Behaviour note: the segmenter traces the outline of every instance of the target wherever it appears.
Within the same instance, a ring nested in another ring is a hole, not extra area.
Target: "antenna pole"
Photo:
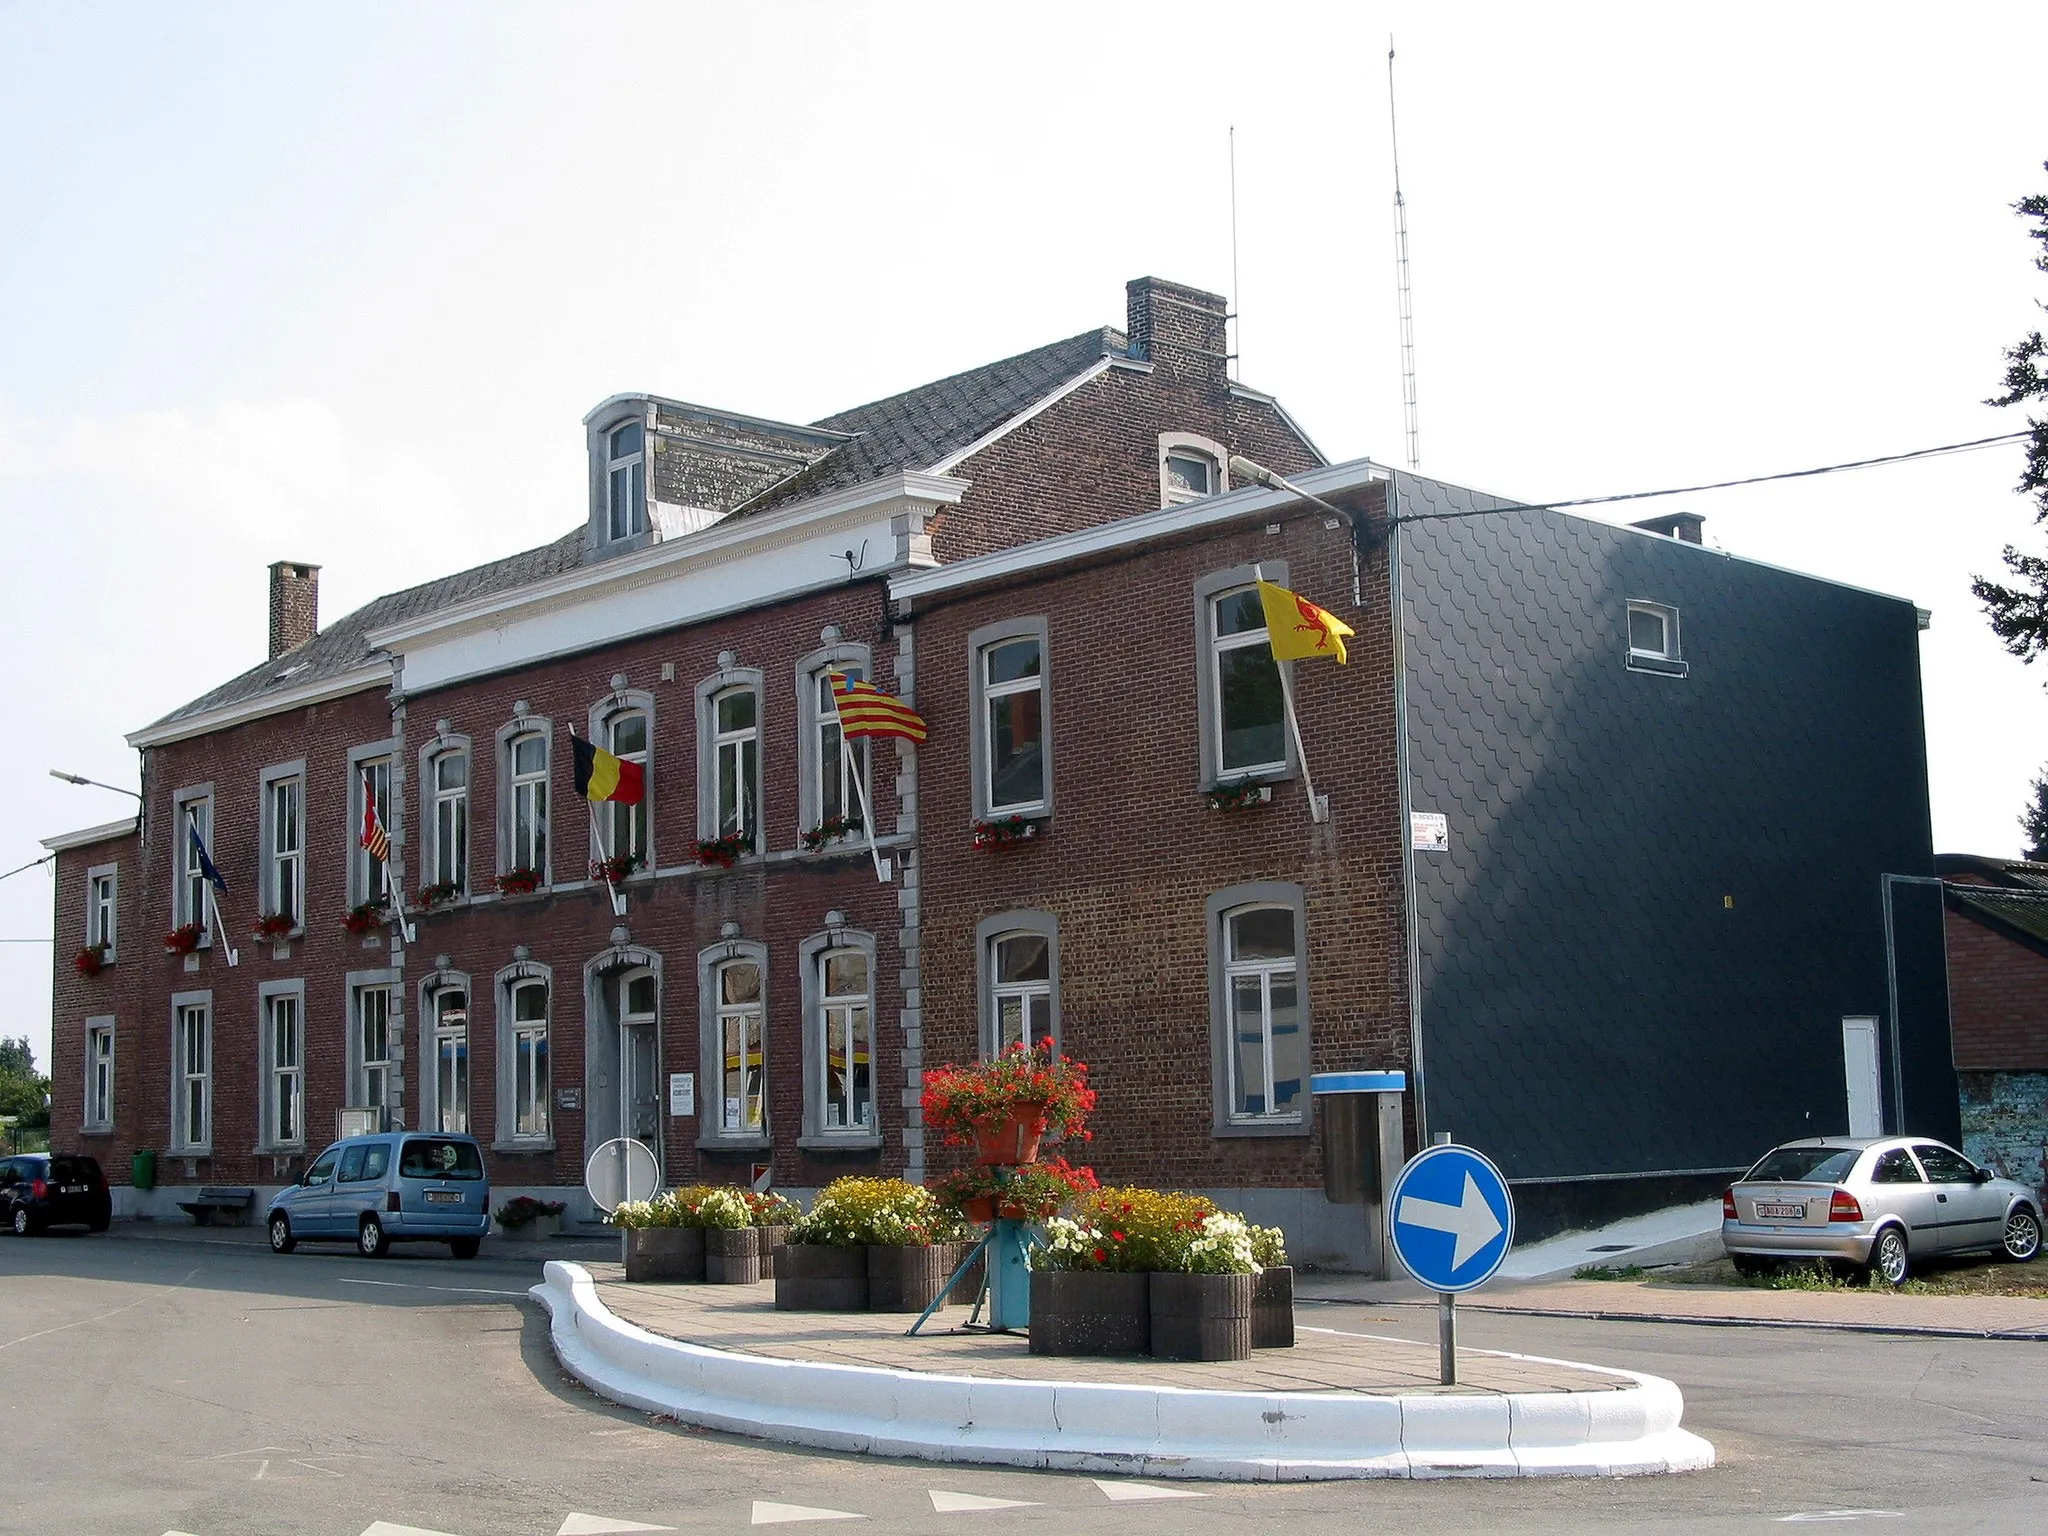
[[[1241,351],[1240,284],[1238,250],[1237,184],[1235,158],[1235,131],[1233,123],[1228,130],[1230,202],[1230,222],[1232,261],[1232,287],[1230,308],[1232,312],[1233,331],[1227,362],[1232,368],[1235,377],[1241,381],[1242,375],[1240,356]]]
[[[1413,314],[1405,204],[1401,189],[1398,155],[1398,131],[1394,92],[1394,40],[1391,35],[1388,55],[1390,126],[1393,164],[1399,330],[1402,366],[1404,417],[1408,466],[1412,472],[1419,468],[1418,413],[1414,352]]]

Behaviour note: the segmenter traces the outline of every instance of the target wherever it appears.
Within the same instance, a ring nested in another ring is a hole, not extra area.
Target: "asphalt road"
[[[1284,1521],[1289,1535],[1385,1528],[1436,1532],[1755,1531],[1853,1510],[1828,1522],[1919,1532],[2048,1531],[2048,1345],[1465,1315],[1463,1343],[1638,1368],[1677,1379],[1687,1395],[1686,1424],[1715,1443],[1721,1464],[1709,1473],[1646,1479],[1169,1485],[1202,1496],[1116,1501],[1087,1477],[888,1461],[785,1449],[668,1426],[594,1398],[556,1369],[539,1309],[523,1297],[539,1265],[508,1260],[360,1259],[338,1251],[278,1258],[251,1246],[62,1235],[0,1242],[0,1532],[134,1536],[360,1536],[380,1523],[463,1536],[558,1536],[572,1513],[692,1531],[741,1531],[755,1523],[761,1502],[862,1515],[878,1530],[949,1533],[964,1525],[1055,1531],[1241,1532],[1246,1521]],[[1305,1307],[1303,1322],[1428,1339],[1435,1316],[1421,1308]],[[937,1493],[1018,1503],[942,1511]]]

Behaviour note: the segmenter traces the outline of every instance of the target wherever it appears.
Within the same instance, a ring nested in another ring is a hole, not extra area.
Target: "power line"
[[[1539,503],[1514,503],[1501,507],[1441,513],[1402,514],[1395,521],[1403,523],[1436,520],[1450,520],[1523,511],[1546,511],[1700,493],[1715,490],[1811,477],[1918,460],[2017,442],[2031,438],[2031,431],[2024,431],[1876,457],[1797,470],[1688,486]]]
[[[0,875],[0,879],[5,879],[52,862],[57,855],[52,853]]]

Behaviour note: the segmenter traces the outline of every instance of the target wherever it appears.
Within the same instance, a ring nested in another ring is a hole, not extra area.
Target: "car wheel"
[[[1754,1255],[1737,1253],[1730,1255],[1731,1261],[1738,1275],[1746,1279],[1762,1278],[1772,1273],[1776,1267],[1775,1261]]]
[[[33,1232],[34,1226],[29,1212],[26,1207],[17,1206],[12,1213],[11,1227],[16,1237],[27,1237]]]
[[[108,1231],[110,1226],[110,1218],[106,1219],[95,1219],[89,1225],[92,1233],[104,1233]]]
[[[477,1256],[480,1246],[480,1239],[473,1237],[450,1239],[451,1254],[455,1258],[461,1260],[473,1259]]]
[[[1873,1241],[1868,1269],[1871,1278],[1892,1287],[1903,1285],[1911,1269],[1907,1241],[1904,1233],[1896,1227],[1884,1227]]]
[[[269,1243],[273,1252],[279,1254],[289,1254],[296,1248],[296,1240],[291,1231],[288,1217],[283,1212],[272,1214],[268,1227]]]
[[[371,1215],[364,1218],[359,1233],[358,1247],[363,1256],[375,1258],[384,1256],[388,1250],[389,1240],[377,1216]]]
[[[2040,1253],[2041,1225],[2039,1217],[2032,1211],[2020,1206],[2009,1216],[2005,1225],[2002,1248],[2005,1255],[2016,1262],[2029,1262]]]

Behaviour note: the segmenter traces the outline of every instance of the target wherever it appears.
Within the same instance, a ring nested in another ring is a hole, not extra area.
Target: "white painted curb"
[[[1674,1383],[1652,1376],[1585,1366],[1633,1381],[1632,1387],[1596,1392],[1450,1396],[1369,1396],[1351,1393],[1264,1393],[995,1379],[795,1361],[731,1353],[655,1335],[619,1319],[604,1306],[587,1271],[573,1262],[549,1261],[531,1294],[550,1310],[553,1347],[565,1370],[608,1399],[698,1426],[812,1447],[946,1461],[1145,1475],[1271,1481],[1374,1477],[1632,1475],[1703,1469],[1714,1464],[1712,1445],[1679,1427],[1683,1400]]]

